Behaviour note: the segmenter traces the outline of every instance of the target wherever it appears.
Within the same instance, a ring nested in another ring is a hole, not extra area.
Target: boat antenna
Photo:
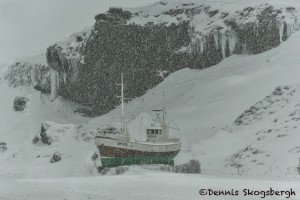
[[[163,105],[161,110],[157,110],[157,109],[151,111],[157,112],[161,112],[163,113],[162,122],[159,114],[160,113],[156,113],[157,115],[157,116],[153,124],[155,124],[157,120],[158,119],[162,126],[165,126],[166,124],[166,118],[165,120],[166,116],[165,104],[164,93],[164,86],[163,89],[163,96],[162,94],[163,100]]]
[[[119,98],[121,98],[121,112],[122,110],[121,115],[121,133],[124,133],[125,132],[124,113],[124,88],[123,77],[123,73],[121,73],[121,84],[117,84],[117,85],[121,86],[121,96],[116,96]]]

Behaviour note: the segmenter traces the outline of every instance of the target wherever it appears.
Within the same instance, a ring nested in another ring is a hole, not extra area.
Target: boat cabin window
[[[162,133],[161,129],[147,129],[147,134],[161,134]]]

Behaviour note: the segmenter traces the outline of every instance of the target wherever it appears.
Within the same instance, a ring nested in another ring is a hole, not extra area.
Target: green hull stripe
[[[174,163],[173,158],[175,157],[173,156],[149,156],[151,157],[145,156],[139,156],[137,157],[101,157],[102,168],[103,167],[114,167],[126,165],[133,165],[138,164],[136,165],[145,164],[166,164],[173,165]]]

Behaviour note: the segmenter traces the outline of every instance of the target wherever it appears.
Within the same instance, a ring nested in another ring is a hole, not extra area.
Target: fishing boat
[[[131,165],[138,164],[136,165],[147,164],[163,164],[174,165],[174,158],[179,152],[181,148],[181,143],[180,139],[176,138],[170,138],[169,131],[169,126],[166,120],[166,111],[164,107],[160,110],[154,110],[156,113],[156,118],[154,122],[145,131],[146,136],[146,141],[138,141],[134,138],[130,137],[130,133],[127,128],[125,124],[124,109],[124,93],[123,74],[121,74],[121,84],[116,84],[121,86],[121,95],[117,97],[121,98],[121,129],[120,134],[102,134],[95,137],[95,143],[99,151],[100,155],[100,159],[102,164],[102,168],[108,167],[114,167],[126,165]],[[162,117],[160,116],[162,113]]]

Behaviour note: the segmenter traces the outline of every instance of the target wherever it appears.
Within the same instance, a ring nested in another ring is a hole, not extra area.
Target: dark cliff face
[[[225,20],[225,21],[233,30],[236,34],[238,39],[237,48],[235,49],[236,53],[240,53],[244,51],[251,54],[256,54],[264,52],[272,48],[277,47],[280,43],[280,28],[278,16],[282,11],[277,9],[275,9],[271,6],[266,6],[256,17],[258,21],[247,23],[241,26],[238,25],[234,18]],[[238,13],[241,19],[246,16],[251,14],[254,10],[253,8],[249,7]]]
[[[203,36],[204,42],[198,40],[192,44],[191,63],[189,67],[192,68],[201,69],[209,67],[218,63],[233,54],[256,54],[261,53],[276,47],[283,41],[285,41],[289,36],[287,29],[287,24],[278,16],[283,12],[279,9],[276,9],[269,5],[266,5],[258,11],[256,8],[248,7],[241,11],[237,11],[234,16],[230,16],[226,13],[222,13],[224,24],[230,29],[224,30],[224,27],[216,26],[210,32]],[[248,21],[243,19],[254,17],[256,19]],[[234,40],[234,46],[230,47],[229,43],[233,42],[229,40]],[[199,47],[203,42],[204,44],[202,48]],[[283,32],[281,29],[281,25],[283,25]]]
[[[188,31],[188,23],[184,23],[169,26],[148,24],[144,26],[137,25],[115,26],[109,23],[101,22],[97,22],[95,26],[95,30],[91,35],[91,39],[87,41],[84,52],[86,65],[82,68],[80,80],[82,84],[86,85],[90,90],[83,89],[82,92],[87,93],[92,93],[95,99],[91,101],[91,105],[96,105],[96,109],[100,108],[99,112],[105,112],[110,110],[113,106],[118,104],[115,95],[120,89],[116,90],[115,83],[120,81],[120,73],[123,72],[125,77],[125,93],[131,97],[135,97],[140,96],[163,80],[164,77],[159,74],[164,71],[169,73],[184,67],[188,67],[187,62],[187,55],[184,53],[175,53],[175,51],[180,49],[183,45],[189,42]]]
[[[89,34],[76,35],[74,40],[78,45],[73,47],[57,44],[50,46],[47,50],[47,60],[50,67],[58,73],[58,79],[59,83],[58,94],[70,100],[92,107],[91,115],[99,115],[110,111],[120,101],[114,97],[120,92],[116,85],[119,81],[121,72],[125,75],[125,92],[130,99],[144,94],[148,89],[152,88],[162,81],[168,74],[186,67],[201,69],[213,66],[233,54],[249,53],[254,54],[266,51],[279,45],[281,41],[285,41],[289,36],[287,24],[281,16],[282,10],[276,9],[269,5],[264,5],[258,8],[249,7],[231,14],[214,9],[207,6],[194,6],[189,4],[179,8],[171,9],[153,17],[158,19],[162,16],[175,18],[177,23],[157,22],[148,21],[143,24],[131,22],[135,17],[140,17],[141,13],[127,11],[117,8],[112,8],[106,13],[97,15],[94,27]],[[203,33],[197,31],[192,22],[196,16],[203,13],[212,19]],[[222,21],[222,26],[211,25],[217,20]],[[148,13],[142,16],[147,20]],[[251,18],[255,20],[244,20]]]
[[[189,43],[189,22],[184,22],[168,26],[161,24],[156,25],[151,23],[144,26],[133,24],[125,25],[123,21],[129,18],[130,13],[126,12],[126,19],[120,17],[120,9],[118,14],[111,14],[110,12],[106,15],[97,15],[95,26],[85,44],[84,48],[79,50],[84,57],[84,64],[80,64],[77,78],[73,81],[67,81],[59,86],[59,95],[76,102],[92,107],[94,114],[101,114],[110,111],[114,106],[119,104],[118,99],[114,98],[119,91],[116,85],[119,81],[121,72],[123,72],[125,77],[125,92],[129,98],[140,96],[145,93],[148,89],[152,88],[162,81],[167,74],[182,68],[187,67],[188,57],[187,53],[175,52],[183,46]],[[47,56],[47,60],[50,66],[55,70],[68,75],[70,68],[67,63],[65,55],[61,53],[61,48],[56,45],[48,47]]]

